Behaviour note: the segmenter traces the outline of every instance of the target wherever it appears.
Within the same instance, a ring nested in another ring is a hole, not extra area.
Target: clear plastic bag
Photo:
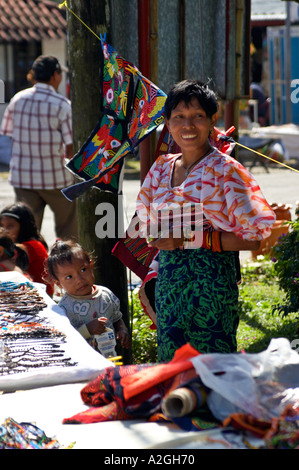
[[[268,349],[258,354],[242,354],[238,353],[232,354],[203,354],[192,359],[194,366],[204,385],[211,390],[207,399],[207,403],[214,416],[221,421],[233,413],[246,413],[260,419],[270,419],[281,414],[287,404],[299,405],[299,354],[292,349],[288,340],[284,338],[271,340]]]

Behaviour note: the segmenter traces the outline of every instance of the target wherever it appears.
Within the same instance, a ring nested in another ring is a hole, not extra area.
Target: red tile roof
[[[7,42],[33,41],[31,40],[39,41],[47,38],[51,39],[56,38],[66,38],[67,25],[65,9],[60,9],[57,4],[49,0],[0,0],[0,43]]]

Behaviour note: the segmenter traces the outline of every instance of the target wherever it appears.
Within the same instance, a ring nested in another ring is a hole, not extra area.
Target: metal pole
[[[290,13],[290,3],[288,0],[286,3],[286,17],[285,40],[285,48],[284,46],[285,54],[285,99],[286,119],[286,123],[290,123],[292,121],[291,102],[291,71],[291,36]]]
[[[150,45],[150,9],[149,0],[138,0],[138,30],[139,38],[138,36],[139,44],[139,68],[142,74],[148,78],[149,78],[151,74]],[[139,144],[140,170],[140,181],[142,183],[151,165],[151,147],[149,138],[147,138]]]

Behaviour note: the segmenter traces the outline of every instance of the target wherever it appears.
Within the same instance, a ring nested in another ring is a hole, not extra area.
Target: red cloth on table
[[[84,403],[93,407],[64,420],[63,424],[88,423],[123,419],[148,418],[160,409],[162,398],[171,391],[197,375],[190,359],[200,353],[187,343],[177,351],[172,361],[166,364],[145,364],[111,367],[105,369],[105,371],[81,390],[81,397]]]
[[[46,289],[48,295],[52,296],[54,292],[53,285],[45,282],[43,278],[47,257],[48,259],[48,253],[44,245],[40,241],[35,240],[26,241],[21,243],[24,245],[28,255],[29,260],[29,264],[27,272],[30,276],[32,278],[33,282],[37,282],[41,283],[46,284],[47,288]]]

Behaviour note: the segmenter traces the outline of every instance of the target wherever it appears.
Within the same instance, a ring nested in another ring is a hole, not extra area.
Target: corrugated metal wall
[[[194,78],[202,80],[212,79],[220,96],[226,99],[235,99],[236,41],[237,36],[236,7],[244,7],[243,18],[241,27],[242,41],[242,52],[248,47],[245,12],[245,6],[246,0],[157,0],[158,8],[158,48],[157,67],[158,71],[156,84],[167,93],[172,85],[183,78]],[[138,65],[139,44],[138,39],[138,0],[110,0],[111,16],[112,45],[124,57]],[[241,95],[246,93],[246,54],[242,54],[241,81]],[[153,0],[149,0],[150,9]]]

